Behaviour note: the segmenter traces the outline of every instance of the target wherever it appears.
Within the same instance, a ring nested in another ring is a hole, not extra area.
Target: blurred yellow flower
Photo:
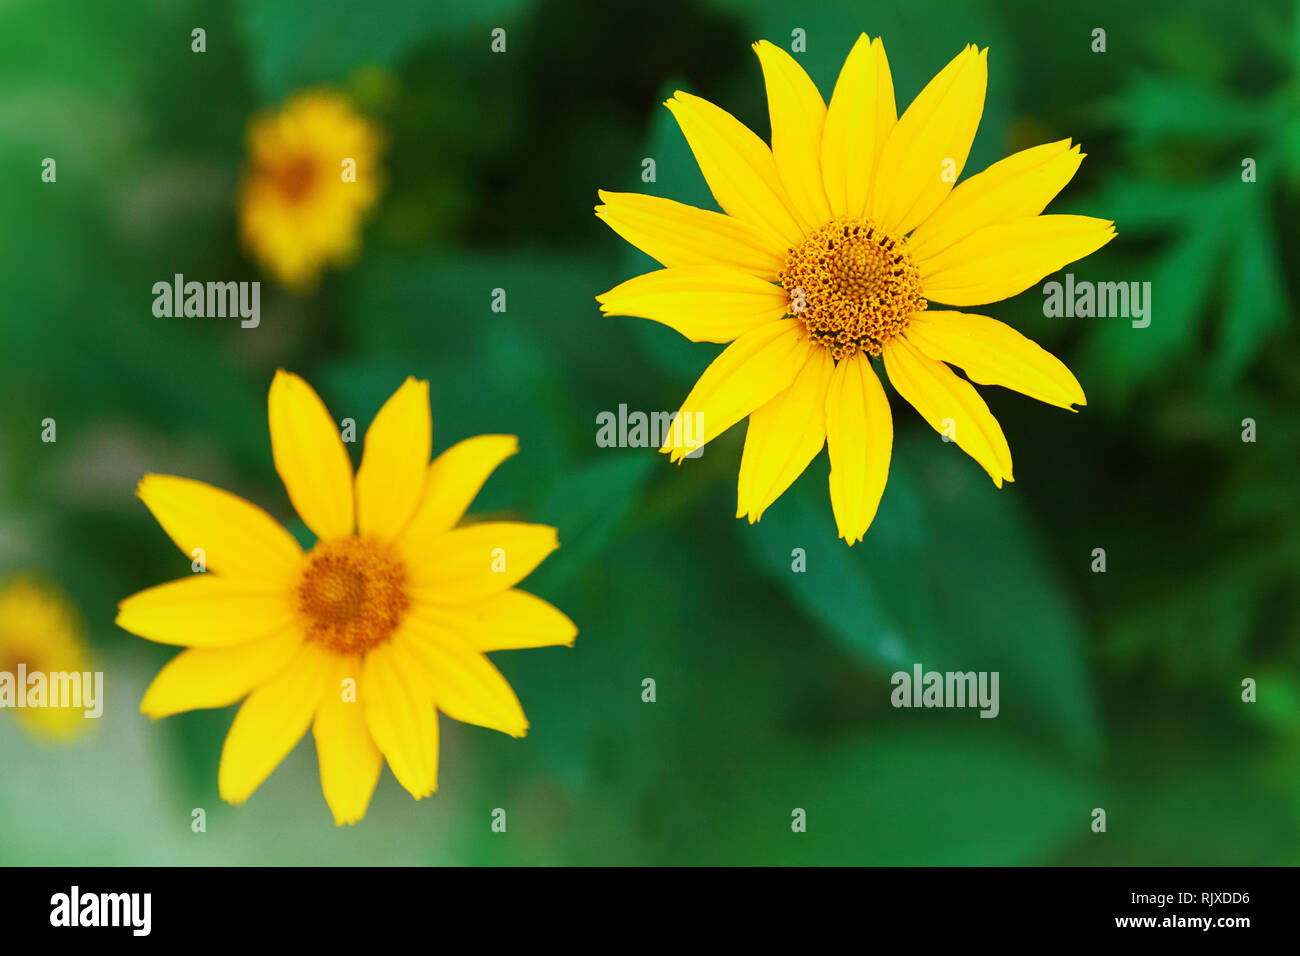
[[[1026,149],[957,184],[981,117],[987,80],[986,51],[966,47],[931,81],[899,118],[883,43],[862,35],[844,64],[828,105],[798,62],[770,42],[754,44],[766,80],[772,148],[726,111],[680,90],[667,101],[723,214],[647,195],[601,192],[596,212],[613,230],[666,267],[630,280],[597,297],[605,314],[648,317],[698,342],[731,343],[703,373],[680,410],[702,426],[702,434],[675,428],[662,449],[677,461],[743,419],[750,420],[739,472],[737,516],[756,521],[826,446],[830,457],[830,500],[840,535],[851,545],[862,538],[874,517],[887,480],[893,437],[891,411],[871,360],[879,356],[894,388],[935,428],[971,455],[999,485],[1012,479],[1012,458],[1001,428],[971,383],[1001,385],[1064,408],[1086,403],[1080,384],[1062,363],[1018,332],[992,318],[955,311],[926,311],[930,302],[963,308],[1006,299],[1109,242],[1115,234],[1112,222],[1084,216],[1039,214],[1073,176],[1084,156],[1066,140]],[[948,366],[964,368],[969,382]]]
[[[280,371],[269,389],[269,419],[274,462],[294,507],[317,541],[306,553],[286,530],[257,506],[207,484],[179,477],[147,475],[137,493],[185,555],[202,554],[208,571],[137,593],[119,604],[118,625],[144,638],[188,647],[163,668],[145,694],[140,709],[154,719],[196,708],[224,707],[247,696],[226,738],[218,774],[221,797],[242,804],[311,727],[314,733],[324,795],[337,824],[354,823],[365,813],[385,757],[397,780],[419,800],[437,788],[438,710],[453,718],[523,737],[528,722],[510,685],[483,654],[492,650],[572,644],[577,629],[560,610],[514,587],[558,546],[555,528],[509,521],[456,526],[491,472],[518,448],[514,435],[482,435],[458,443],[430,462],[432,436],[427,382],[408,379],[380,410],[366,434],[361,464],[354,478],[351,461],[330,414],[312,388],[298,376]]]
[[[327,91],[314,90],[297,93],[278,111],[258,114],[248,126],[248,159],[239,197],[241,238],[249,253],[284,284],[298,292],[312,289],[326,265],[349,263],[359,250],[361,222],[380,194],[378,162],[382,141],[376,128],[352,110],[345,98]]]
[[[20,577],[0,588],[0,674],[8,674],[17,694],[29,694],[30,687],[18,685],[18,674],[41,674],[46,688],[43,705],[18,707],[6,702],[25,728],[37,739],[68,740],[86,731],[90,725],[84,706],[53,706],[57,702],[50,691],[55,684],[49,677],[54,674],[83,675],[87,672],[88,658],[81,621],[70,601],[59,590],[27,577]]]

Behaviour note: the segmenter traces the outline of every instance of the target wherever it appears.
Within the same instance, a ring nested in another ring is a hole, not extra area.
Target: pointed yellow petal
[[[452,529],[464,516],[466,511],[488,478],[503,461],[518,452],[518,439],[511,435],[480,435],[462,441],[443,452],[429,465],[422,499],[413,518],[397,542],[412,562],[422,559],[432,539]]]
[[[528,723],[518,699],[510,685],[491,662],[457,635],[446,632],[422,620],[417,610],[409,619],[410,626],[395,636],[394,642],[404,642],[407,649],[421,660],[434,691],[434,701],[437,708],[456,720],[494,729],[515,737],[525,736]]]
[[[218,783],[221,798],[235,804],[243,803],[289,753],[306,732],[311,723],[332,672],[332,654],[315,642],[303,641],[286,667],[274,678],[253,691],[238,711],[224,745],[220,762]]]
[[[679,461],[696,448],[700,448],[787,388],[805,363],[812,345],[802,338],[799,323],[783,320],[769,323],[744,334],[724,350],[704,372],[684,401],[678,416],[684,426],[672,428],[660,452],[671,453],[672,461]]]
[[[667,267],[712,266],[737,269],[768,281],[773,281],[784,264],[787,244],[769,237],[763,231],[724,214],[701,209],[671,200],[639,194],[599,191],[603,205],[595,207],[597,216],[627,241]]]
[[[379,411],[366,434],[363,457],[356,480],[357,521],[359,534],[392,540],[403,530],[414,512],[424,491],[432,444],[432,431],[428,382],[408,378]]]
[[[809,348],[806,362],[790,387],[750,414],[739,475],[737,517],[748,515],[750,524],[760,520],[763,513],[798,477],[822,448],[825,440],[826,404],[827,389],[835,364],[829,352],[820,346]]]
[[[740,271],[713,267],[679,267],[656,271],[633,278],[596,297],[604,314],[642,317],[664,324],[695,342],[729,342],[758,326],[782,318],[790,308],[789,295],[780,286]]]
[[[270,681],[286,668],[304,640],[302,632],[294,627],[274,635],[232,646],[194,648],[183,651],[166,664],[148,687],[140,706],[141,712],[156,719],[191,710],[225,707],[239,700],[258,687]]]
[[[808,75],[789,53],[767,41],[761,41],[752,45],[760,60],[766,87],[771,129],[771,152],[786,196],[806,228],[814,228],[830,219],[830,211],[822,181],[820,162],[820,151],[826,107],[821,95]]]
[[[203,482],[172,476],[149,474],[140,481],[137,493],[164,530],[186,556],[194,559],[199,548],[209,571],[248,580],[260,586],[294,581],[301,568],[302,551],[292,535],[264,511],[243,499]]]
[[[438,750],[438,727],[431,687],[425,685],[422,663],[393,641],[368,651],[363,664],[361,685],[365,691],[362,703],[367,727],[398,781],[418,800],[434,792],[437,787]]]
[[[910,403],[935,430],[950,437],[985,469],[999,488],[1004,480],[1013,481],[1011,455],[1000,426],[974,388],[943,364],[925,356],[903,337],[895,337],[886,344],[882,355],[889,378],[901,396]]]
[[[756,228],[775,249],[797,244],[805,233],[805,226],[799,222],[786,197],[771,152],[761,139],[726,111],[701,98],[679,91],[665,103],[676,119],[718,204],[729,215]]]
[[[904,337],[929,358],[961,367],[970,380],[978,384],[1003,386],[1045,402],[1066,408],[1086,404],[1084,393],[1076,378],[1060,360],[1006,324],[984,316],[954,312],[928,310],[911,316]]]
[[[352,466],[334,421],[316,392],[299,376],[280,369],[276,374],[270,389],[268,409],[274,463],[293,505],[310,530],[321,539],[329,540],[351,535],[354,525],[353,486]]]
[[[483,522],[454,530],[428,542],[422,560],[410,562],[410,590],[419,598],[435,604],[463,604],[473,602],[511,588],[529,574],[559,545],[554,527],[514,522]]]
[[[116,625],[141,637],[162,643],[191,646],[223,646],[243,643],[287,629],[296,620],[292,593],[290,589],[254,585],[243,579],[227,579],[208,572],[146,589],[120,602]]]
[[[851,546],[862,539],[874,518],[887,482],[893,439],[892,417],[887,398],[867,356],[861,354],[837,363],[829,387],[826,402],[826,433],[831,468],[829,480],[830,497],[839,535]]]
[[[841,69],[826,115],[821,147],[821,165],[826,195],[833,215],[863,218],[875,182],[877,163],[885,143],[897,120],[892,79],[882,40],[869,40],[864,33],[858,39]]]
[[[362,662],[360,656],[336,656],[333,673],[326,686],[313,725],[322,789],[337,826],[355,823],[364,817],[382,768],[383,758],[366,725],[361,684]]]
[[[455,606],[421,605],[419,612],[422,620],[457,635],[479,652],[560,645],[572,646],[577,633],[577,627],[567,616],[547,602],[527,592],[511,589],[474,603]]]
[[[898,234],[909,232],[928,217],[948,195],[966,162],[982,113],[987,81],[986,52],[968,45],[919,94],[890,133],[879,162],[869,213],[886,231]]]
[[[923,294],[928,300],[954,306],[966,306],[990,303],[1018,294],[1069,263],[1088,255],[1105,245],[1116,236],[1112,222],[1091,217],[1068,215],[1040,215],[981,228],[924,263],[919,263]]]
[[[917,228],[909,239],[910,251],[917,262],[925,261],[982,227],[1021,218],[1037,216],[1074,176],[1084,157],[1077,146],[1070,148],[1070,140],[1066,139],[1020,151],[1000,161],[957,185],[931,216]]]

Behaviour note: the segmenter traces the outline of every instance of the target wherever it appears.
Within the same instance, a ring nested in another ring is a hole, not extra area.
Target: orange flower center
[[[275,189],[290,203],[296,203],[302,200],[312,187],[317,177],[317,167],[315,162],[307,156],[291,157],[276,165],[265,170],[265,174]]]
[[[884,232],[870,220],[838,218],[819,228],[791,251],[778,278],[791,297],[790,314],[803,325],[809,335],[830,351],[837,361],[862,352],[878,356],[889,339],[903,331],[910,315],[928,306],[921,293],[918,270],[909,253],[906,238]]]
[[[308,556],[308,563],[297,589],[299,608],[305,619],[308,637],[341,654],[353,654],[365,651],[387,640],[396,628],[408,606],[405,568],[395,553],[385,544],[367,538],[352,537],[333,541],[319,542]]]

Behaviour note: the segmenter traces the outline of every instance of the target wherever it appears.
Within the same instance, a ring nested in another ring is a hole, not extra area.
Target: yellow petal
[[[353,532],[354,519],[352,466],[334,421],[316,392],[300,376],[281,370],[276,373],[270,390],[268,408],[274,463],[293,505],[310,530],[319,538],[329,540],[347,536]]]
[[[511,588],[529,574],[559,545],[554,527],[514,522],[483,522],[456,529],[428,542],[421,560],[409,560],[411,579],[410,588],[419,598],[437,604],[463,604],[473,602]]]
[[[759,58],[765,81],[771,129],[771,151],[785,195],[807,229],[825,222],[830,218],[830,211],[821,177],[820,150],[826,106],[813,81],[789,53],[767,41],[761,41],[752,45]]]
[[[479,652],[561,645],[572,646],[577,633],[577,627],[567,616],[547,602],[527,592],[512,589],[473,603],[456,606],[420,605],[420,618],[444,630],[454,633]]]
[[[640,194],[599,191],[603,205],[595,207],[597,216],[627,241],[667,267],[706,266],[738,269],[768,281],[773,281],[784,264],[788,244],[769,237],[763,231],[724,214],[701,209],[671,200]]]
[[[889,135],[880,158],[869,213],[888,233],[907,233],[927,218],[949,194],[967,159],[982,113],[987,81],[986,51],[968,45],[928,84],[907,109]]]
[[[187,557],[194,558],[200,548],[208,571],[249,580],[257,584],[270,585],[295,580],[301,568],[302,551],[292,535],[264,511],[243,499],[203,482],[172,476],[148,474],[141,481],[136,492],[167,534]]]
[[[366,724],[374,741],[387,760],[395,777],[417,800],[429,795],[437,789],[438,749],[438,727],[431,687],[425,685],[422,663],[393,640],[366,653],[362,671],[362,686],[365,692],[362,702]]]
[[[799,243],[806,229],[797,219],[784,193],[772,154],[763,141],[726,111],[701,98],[679,91],[665,103],[676,119],[719,206],[729,215],[754,227],[777,249]]]
[[[243,643],[287,629],[294,621],[295,610],[289,589],[253,585],[242,579],[229,579],[205,573],[148,588],[120,602],[116,625],[141,637],[162,643],[191,646],[225,646]]]
[[[1003,386],[1045,402],[1066,408],[1086,404],[1084,393],[1076,378],[1060,360],[1006,324],[984,316],[953,312],[927,310],[911,317],[904,336],[929,358],[961,367],[970,380],[978,384]]]
[[[1115,235],[1112,222],[1091,217],[1068,215],[1041,215],[983,227],[919,265],[923,294],[928,300],[958,307],[990,303],[1018,294],[1069,263],[1086,256],[1108,243]]]
[[[141,712],[155,719],[196,709],[225,707],[239,700],[258,687],[270,681],[288,666],[304,639],[302,632],[294,627],[274,635],[232,646],[192,648],[181,652],[165,665],[149,686],[140,705]]]
[[[384,760],[366,725],[361,684],[362,662],[360,656],[336,656],[333,674],[323,694],[313,725],[322,789],[337,825],[353,824],[363,818],[377,783]]]
[[[391,540],[401,532],[415,511],[424,490],[432,444],[432,425],[430,411],[428,382],[408,378],[379,411],[367,432],[362,462],[356,477],[357,523],[360,534]]]
[[[947,366],[923,355],[903,337],[895,337],[886,344],[882,355],[889,378],[901,396],[911,404],[936,431],[951,438],[986,470],[1000,489],[1004,480],[1013,481],[1011,455],[1001,428],[974,387],[951,371]]]
[[[456,720],[494,729],[515,737],[524,737],[529,723],[511,686],[489,660],[458,636],[429,625],[415,611],[409,619],[411,625],[395,636],[394,642],[405,642],[406,647],[422,661],[434,689],[434,701],[438,709]]]
[[[751,524],[760,520],[763,513],[798,477],[822,448],[825,440],[826,402],[827,389],[835,364],[826,348],[814,346],[807,353],[807,361],[789,388],[750,414],[738,481],[738,517],[747,515]]]
[[[704,372],[684,401],[679,414],[682,427],[674,427],[661,450],[677,461],[722,433],[788,387],[807,360],[812,345],[802,338],[799,323],[781,319],[746,333],[726,348]]]
[[[831,468],[829,480],[830,497],[839,535],[851,546],[862,539],[874,519],[887,482],[893,439],[892,417],[887,398],[867,356],[861,354],[837,363],[828,390],[826,404],[826,435]]]
[[[679,267],[655,271],[631,279],[596,297],[604,314],[642,317],[664,324],[695,342],[729,342],[758,326],[781,318],[789,311],[790,303],[788,293],[779,286],[741,271],[714,267]]]
[[[224,745],[220,762],[218,783],[221,798],[236,804],[243,803],[288,754],[307,731],[327,686],[334,656],[315,642],[303,641],[286,667],[274,678],[253,691],[238,711]]]
[[[1077,146],[1070,148],[1070,140],[1066,139],[1020,151],[1000,161],[957,185],[931,216],[920,225],[909,238],[909,247],[914,259],[920,262],[932,257],[981,227],[1020,218],[1037,216],[1074,176],[1084,157]]]
[[[897,120],[893,83],[883,44],[880,39],[870,40],[864,33],[858,39],[841,69],[826,115],[821,147],[821,163],[824,186],[832,215],[861,218],[865,215],[875,180],[877,163],[885,143]]]
[[[450,530],[459,522],[487,479],[501,462],[518,452],[518,439],[511,435],[480,435],[462,441],[443,452],[429,465],[422,499],[413,518],[401,535],[399,545],[405,550],[409,549],[412,560],[422,557],[432,539]]]

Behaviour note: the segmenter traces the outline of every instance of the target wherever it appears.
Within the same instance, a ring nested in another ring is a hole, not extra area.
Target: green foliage
[[[309,0],[244,0],[240,3],[242,32],[251,57],[256,87],[266,102],[279,100],[298,87],[324,82],[337,82],[358,66],[397,67],[407,55],[424,41],[457,37],[482,27],[484,50],[488,47],[488,29],[512,23],[532,5],[531,0],[482,0],[461,4],[437,4],[416,0],[343,0],[325,5]]]

